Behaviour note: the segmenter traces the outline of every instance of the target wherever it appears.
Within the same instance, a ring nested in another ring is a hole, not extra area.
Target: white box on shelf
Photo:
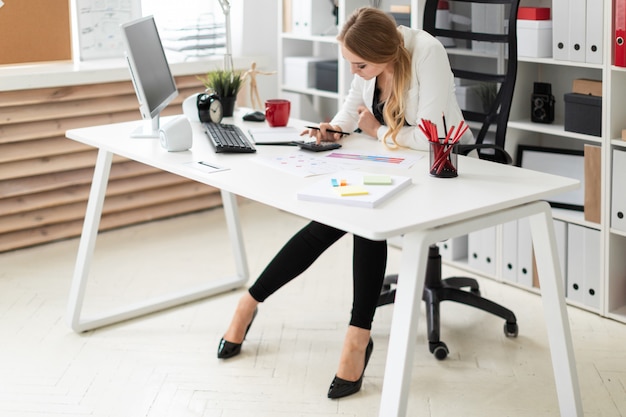
[[[458,79],[456,79],[455,95],[460,108],[463,110],[474,111],[479,112],[483,112],[484,110],[481,97],[479,90],[481,86],[476,84],[472,85],[459,85]]]
[[[536,57],[543,58],[552,57],[552,21],[548,20],[517,20],[518,56],[525,57]]]
[[[330,59],[326,57],[296,56],[298,57],[284,57],[284,77],[283,82],[285,86],[295,88],[315,88],[316,76],[315,63],[321,61]]]

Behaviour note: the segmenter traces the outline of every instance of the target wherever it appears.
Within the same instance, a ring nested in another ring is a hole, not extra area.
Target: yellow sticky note
[[[349,185],[347,186],[333,187],[334,190],[341,196],[349,196],[364,195],[368,194],[368,190],[360,186],[354,185]]]
[[[392,184],[392,180],[391,176],[387,175],[367,175],[363,177],[363,184],[370,185],[390,185]]]

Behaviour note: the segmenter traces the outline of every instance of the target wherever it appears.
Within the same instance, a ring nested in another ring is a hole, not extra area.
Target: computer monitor
[[[169,66],[161,41],[153,16],[147,16],[121,25],[122,32],[126,47],[126,57],[135,91],[140,105],[140,111],[143,121],[141,125],[131,133],[131,137],[159,137],[159,119],[161,111],[179,94]]]

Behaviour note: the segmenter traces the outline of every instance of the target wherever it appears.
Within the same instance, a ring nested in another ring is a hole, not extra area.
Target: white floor
[[[351,238],[344,238],[329,250],[309,271],[269,299],[261,308],[239,357],[224,362],[216,359],[216,347],[242,289],[177,308],[83,334],[74,334],[66,324],[65,311],[78,243],[76,239],[0,255],[0,417],[29,416],[142,416],[281,417],[378,416],[392,306],[382,307],[377,314],[373,331],[375,347],[360,393],[338,401],[326,399],[326,391],[334,374],[350,309],[351,287]],[[559,414],[540,296],[487,279],[481,279],[482,294],[513,309],[519,319],[520,335],[514,339],[504,337],[502,320],[453,302],[442,305],[442,339],[450,346],[450,357],[438,362],[427,350],[423,316],[416,348],[408,416],[555,416]],[[232,264],[221,209],[101,234],[98,242],[84,312],[88,314],[232,272]],[[626,416],[626,325],[574,308],[569,309],[585,416]],[[240,207],[250,270],[253,279],[303,220],[251,202]],[[399,253],[392,248],[389,269],[394,272]]]

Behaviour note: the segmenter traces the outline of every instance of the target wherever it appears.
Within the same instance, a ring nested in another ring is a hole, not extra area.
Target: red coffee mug
[[[265,113],[266,119],[268,123],[271,127],[279,127],[286,126],[288,122],[290,113],[290,101],[285,99],[271,99],[265,101]]]

